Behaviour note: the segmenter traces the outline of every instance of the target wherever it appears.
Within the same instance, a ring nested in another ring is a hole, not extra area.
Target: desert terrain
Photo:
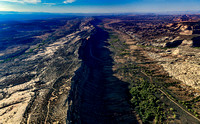
[[[195,124],[200,123],[200,59],[200,15],[123,15],[119,16],[72,17],[68,18],[37,20],[29,22],[17,22],[2,24],[0,26],[1,37],[0,46],[0,123],[5,124],[29,124],[42,123],[46,124],[69,123],[69,124],[80,123],[86,124],[103,123],[123,123],[127,124],[138,123],[185,123]]]

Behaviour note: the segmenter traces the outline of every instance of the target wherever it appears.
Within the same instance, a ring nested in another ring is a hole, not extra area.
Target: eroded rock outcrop
[[[158,53],[148,52],[149,57],[159,62],[163,67],[169,74],[171,76],[194,88],[200,89],[200,70],[199,72],[200,66],[200,62],[199,64],[200,58],[200,50],[198,49],[192,48],[188,46],[181,46],[177,48],[169,51],[170,50],[166,50],[166,52]]]

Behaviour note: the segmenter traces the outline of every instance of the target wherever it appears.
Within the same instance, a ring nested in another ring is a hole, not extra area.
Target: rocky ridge
[[[71,88],[71,79],[74,75],[74,72],[80,67],[81,61],[79,58],[79,48],[84,40],[92,34],[94,27],[89,23],[92,19],[86,18],[88,19],[83,19],[71,25],[71,28],[66,31],[73,31],[64,36],[39,48],[34,50],[34,52],[29,55],[23,55],[17,58],[13,61],[1,64],[0,75],[1,73],[0,82],[1,86],[0,95],[0,123],[53,123],[55,122],[66,123],[68,105],[67,100],[69,92]]]

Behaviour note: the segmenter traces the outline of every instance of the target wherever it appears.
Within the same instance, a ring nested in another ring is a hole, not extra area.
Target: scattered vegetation
[[[127,62],[129,63],[124,64],[119,67],[117,71],[124,77],[126,77],[125,79],[131,84],[130,89],[131,99],[130,101],[132,105],[140,116],[142,120],[143,123],[150,123],[154,122],[157,123],[161,123],[166,117],[166,111],[164,111],[165,104],[160,101],[159,98],[156,97],[155,93],[159,92],[155,86],[155,85],[151,83],[143,77],[141,76],[139,71],[142,69],[141,67],[136,65],[136,64],[131,63]],[[127,45],[125,43],[121,43],[117,36],[115,36],[111,35],[110,43],[112,48],[114,48],[118,56],[125,57],[123,56],[130,55],[130,52],[124,48],[127,48]],[[147,70],[144,71],[151,75],[152,72]]]
[[[151,45],[147,46],[141,45],[136,45],[143,48],[152,48],[161,49],[165,50],[170,48],[165,47],[161,47],[151,46],[153,45],[149,46]]]
[[[159,73],[158,68],[153,65],[155,64],[150,62],[141,54],[140,56],[140,51],[136,51],[130,54],[130,52],[128,48],[128,44],[124,43],[122,39],[119,39],[118,35],[111,33],[109,43],[114,52],[117,60],[119,57],[120,61],[117,68],[116,73],[118,73],[119,77],[123,76],[122,80],[130,83],[129,87],[131,96],[130,101],[132,105],[135,110],[139,115],[143,123],[163,123],[174,122],[182,117],[178,111],[183,111],[178,109],[178,110],[174,108],[174,104],[170,103],[172,102],[169,98],[171,99],[183,107],[183,108],[197,117],[198,117],[198,108],[195,108],[200,101],[198,98],[192,101],[188,101],[180,102],[179,97],[172,92],[169,88],[179,89],[183,89],[178,81],[174,80],[168,75],[164,73]],[[164,49],[164,50],[173,48],[151,46],[137,45],[137,46],[145,48],[147,47],[149,48]],[[130,61],[129,59],[132,55],[133,56],[140,60],[144,60],[139,63]],[[164,92],[165,94],[161,93]]]

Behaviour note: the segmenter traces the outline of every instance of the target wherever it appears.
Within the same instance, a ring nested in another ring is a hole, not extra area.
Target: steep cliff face
[[[90,24],[91,18],[84,19],[77,19],[72,22],[67,23],[67,24],[53,33],[58,39],[49,39],[49,42],[34,49],[32,53],[22,55],[12,61],[1,64],[0,87],[1,87],[0,94],[0,123],[51,123],[57,122],[62,123],[66,123],[68,105],[67,100],[71,86],[71,80],[74,75],[74,73],[81,65],[81,61],[79,58],[79,49],[82,44],[94,31],[94,27]]]
[[[82,59],[82,64],[80,68],[76,71],[75,75],[72,80],[72,86],[69,99],[68,122],[69,123],[85,123],[90,124],[111,123],[109,124],[118,123],[137,123],[135,116],[132,112],[130,105],[127,101],[128,101],[128,97],[127,93],[128,89],[128,83],[121,81],[113,75],[113,71],[112,68],[113,64],[113,60],[110,55],[111,53],[107,47],[106,49],[106,41],[108,37],[108,33],[96,27],[96,31],[87,41],[83,43],[79,50],[80,55],[80,59]]]

